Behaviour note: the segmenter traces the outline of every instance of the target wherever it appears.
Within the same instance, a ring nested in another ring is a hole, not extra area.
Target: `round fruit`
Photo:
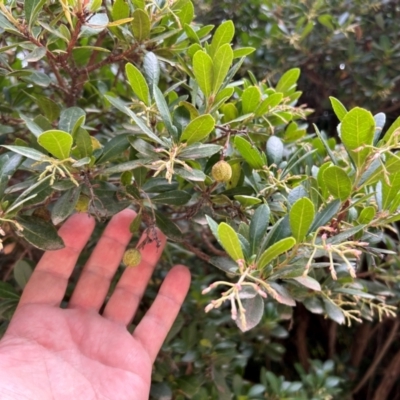
[[[212,171],[211,171],[213,179],[218,182],[227,182],[231,179],[232,173],[232,169],[230,165],[230,164],[225,161],[222,160],[218,162],[212,167]]]
[[[140,251],[137,249],[128,249],[124,254],[123,259],[123,263],[128,267],[134,267],[138,265],[141,261],[142,257]]]
[[[88,211],[90,200],[87,196],[81,195],[78,200],[75,206],[75,210],[79,212],[84,213]]]

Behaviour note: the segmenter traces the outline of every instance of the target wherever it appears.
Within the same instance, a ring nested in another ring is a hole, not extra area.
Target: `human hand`
[[[127,208],[112,218],[82,272],[67,308],[61,310],[60,305],[77,259],[93,231],[95,223],[94,219],[85,214],[76,214],[69,218],[58,231],[66,246],[61,250],[45,252],[26,286],[17,309],[3,338],[0,342],[0,398],[4,400],[24,399],[45,400],[50,399],[63,400],[117,399],[148,400],[152,365],[172,324],[178,313],[189,287],[190,275],[186,267],[176,266],[168,273],[153,304],[131,335],[126,328],[136,312],[150,277],[165,245],[165,238],[160,232],[161,248],[154,241],[143,248],[140,266],[125,269],[101,316],[99,312],[108,293],[109,286],[131,237],[129,226],[136,213]]]

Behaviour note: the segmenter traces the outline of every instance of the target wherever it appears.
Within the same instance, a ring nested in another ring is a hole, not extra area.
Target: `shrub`
[[[185,316],[178,320],[154,373],[153,397],[171,396],[171,386],[177,398],[230,398],[230,391],[243,398],[261,398],[266,395],[328,398],[340,392],[331,361],[327,365],[314,361],[310,370],[299,369],[301,382],[290,383],[263,369],[259,386],[251,386],[244,380],[245,367],[252,354],[250,343],[234,331],[231,317],[242,332],[257,326],[255,335],[285,337],[288,333],[278,322],[291,318],[292,307],[301,304],[312,313],[321,314],[342,325],[395,315],[398,301],[398,277],[396,221],[400,220],[400,181],[398,149],[400,118],[384,133],[385,116],[356,107],[348,111],[336,97],[330,100],[339,121],[339,142],[315,128],[310,134],[304,121],[312,111],[296,103],[302,93],[296,89],[301,70],[293,68],[282,74],[276,85],[258,81],[251,72],[238,80],[237,73],[254,47],[231,48],[235,30],[231,20],[216,27],[193,23],[194,9],[190,0],[164,1],[51,2],[31,0],[24,3],[0,2],[2,39],[0,61],[1,110],[3,151],[0,157],[0,218],[4,245],[16,281],[22,286],[30,269],[26,260],[17,262],[12,250],[17,246],[20,259],[34,260],[38,257],[32,247],[47,250],[64,246],[55,228],[76,210],[89,212],[102,222],[129,205],[139,213],[130,230],[156,241],[155,224],[165,233],[171,243],[167,264],[176,259],[192,264],[195,281]],[[18,302],[18,291],[11,283],[1,282],[0,293],[3,318],[8,318]],[[259,352],[279,361],[284,349],[273,342]],[[190,370],[169,377],[175,363],[173,353]],[[189,317],[204,307],[210,314],[189,323]],[[222,165],[232,171],[221,178],[214,171]],[[188,258],[194,254],[199,259],[195,262]],[[210,264],[223,271],[209,269]]]

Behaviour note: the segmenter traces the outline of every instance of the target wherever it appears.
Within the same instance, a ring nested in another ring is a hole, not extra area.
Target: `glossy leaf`
[[[0,198],[2,198],[4,192],[10,179],[17,169],[21,163],[23,158],[20,154],[7,153],[0,156]]]
[[[382,208],[383,210],[387,210],[395,198],[398,194],[400,190],[400,172],[398,172],[390,174],[389,178],[390,186],[383,178],[382,181]]]
[[[71,107],[62,111],[60,115],[60,120],[58,126],[59,130],[67,132],[72,133],[76,124],[80,119],[81,117],[85,117],[86,115],[85,111],[78,107]]]
[[[51,211],[51,218],[54,225],[57,225],[62,222],[73,213],[75,206],[77,203],[81,192],[79,188],[74,187],[74,188],[68,190],[63,193],[54,204],[54,205]]]
[[[190,145],[194,143],[199,142],[208,136],[213,130],[215,125],[215,121],[213,117],[209,114],[205,114],[198,117],[192,120],[186,127],[182,133],[180,140]]]
[[[267,141],[266,146],[266,153],[269,166],[270,165],[274,164],[278,167],[282,159],[283,155],[284,147],[283,143],[281,139],[275,136],[271,136]]]
[[[126,74],[130,85],[132,89],[137,96],[142,102],[148,106],[150,105],[150,94],[148,86],[146,81],[140,70],[136,68],[133,64],[127,63],[125,67]]]
[[[389,141],[395,133],[398,134],[400,134],[400,115],[391,125],[385,134],[383,138],[383,140],[385,143]]]
[[[143,70],[148,83],[151,89],[152,88],[153,88],[158,85],[158,84],[160,77],[160,66],[158,60],[156,56],[153,52],[149,52],[147,53],[146,53],[143,59]]]
[[[150,19],[147,13],[147,12],[144,11],[140,9],[136,9],[132,14],[133,20],[131,25],[134,36],[137,41],[141,42],[149,37],[150,31]]]
[[[276,91],[285,93],[295,86],[296,83],[300,75],[300,69],[298,68],[293,68],[284,73],[278,82],[276,86]]]
[[[231,66],[233,58],[233,52],[230,44],[227,43],[223,45],[216,51],[213,63],[213,87],[212,89],[213,93],[217,93],[226,77],[229,70]]]
[[[327,314],[330,319],[338,323],[339,324],[343,324],[345,321],[345,317],[343,313],[339,307],[329,299],[325,298],[323,298],[324,307]]]
[[[234,261],[243,260],[244,258],[243,252],[241,246],[239,239],[235,231],[232,227],[227,224],[223,222],[223,223],[219,224],[217,232],[218,232],[218,236],[221,243],[225,250]]]
[[[252,169],[262,169],[264,165],[264,161],[260,153],[257,148],[252,146],[247,140],[237,135],[234,140],[235,145],[241,155],[249,165]]]
[[[130,17],[129,16],[129,6],[126,2],[125,0],[115,0],[115,1],[112,8],[112,13],[111,11],[113,21],[116,21]]]
[[[225,44],[229,44],[232,40],[234,36],[235,30],[234,25],[232,21],[226,21],[219,25],[214,34],[211,43],[209,51],[211,57],[214,57],[217,52],[217,50]]]
[[[179,154],[179,158],[191,160],[189,159],[195,159],[209,157],[220,151],[222,148],[222,146],[213,144],[209,144],[193,143],[193,144],[184,148]]]
[[[73,140],[71,135],[65,131],[57,130],[50,130],[42,133],[37,139],[39,144],[51,154],[55,157],[61,160],[67,159],[70,154]]]
[[[307,276],[301,276],[299,277],[291,278],[303,286],[307,287],[309,289],[316,291],[321,291],[321,287],[318,281],[317,282],[314,278]]]
[[[256,110],[260,103],[261,99],[261,95],[260,91],[257,87],[253,86],[250,86],[244,90],[242,96],[241,95],[242,105],[242,113],[244,114],[248,114],[252,113]]]
[[[327,206],[317,213],[311,226],[309,230],[311,233],[315,232],[318,228],[327,224],[332,220],[332,218],[336,216],[341,206],[341,201],[337,199],[329,203]]]
[[[165,192],[157,195],[151,198],[151,201],[156,203],[173,205],[180,206],[185,204],[191,199],[191,195],[188,193],[184,191],[180,190],[170,190],[172,191]]]
[[[34,246],[40,249],[45,250],[57,250],[65,247],[63,240],[59,237],[55,228],[52,224],[40,218],[33,216],[21,216],[17,218],[18,223],[23,227],[23,231],[18,233],[22,236],[30,243]]]
[[[263,299],[260,295],[256,294],[253,298],[246,298],[241,300],[244,310],[245,308],[245,314],[244,312],[245,319],[240,318],[240,313],[237,317],[235,321],[237,325],[242,332],[245,332],[255,327],[261,320],[264,313],[264,303]]]
[[[294,237],[298,243],[304,240],[305,237],[314,219],[315,213],[314,205],[308,197],[304,197],[297,200],[292,206],[290,210],[289,217],[290,224],[292,232]]]
[[[348,112],[344,105],[337,99],[334,97],[330,96],[329,98],[333,109],[339,121],[342,121],[344,117],[347,113]]]
[[[129,148],[130,144],[127,135],[118,135],[106,143],[103,149],[103,153],[96,163],[104,163],[116,157],[121,156],[121,154]]]
[[[336,198],[338,198],[343,201],[347,199],[351,195],[352,187],[352,183],[346,172],[342,168],[335,166],[331,166],[325,170],[323,174],[323,178],[328,189],[331,194]]]
[[[176,138],[177,134],[177,129],[173,125],[168,105],[164,97],[164,96],[160,90],[157,86],[155,86],[153,92],[157,107],[160,113],[163,122],[168,131],[172,136]]]
[[[341,124],[341,139],[344,145],[358,169],[362,167],[366,159],[373,149],[365,146],[371,146],[373,142],[375,129],[375,120],[370,112],[357,107],[347,113],[344,117]]]
[[[280,240],[272,245],[260,255],[257,261],[257,267],[260,271],[264,268],[275,259],[282,254],[290,250],[296,243],[295,237],[289,237]]]
[[[212,93],[213,85],[213,81],[214,67],[212,59],[209,55],[202,51],[197,51],[193,58],[193,72],[195,76],[197,82],[201,90],[207,98]]]
[[[264,236],[266,235],[269,224],[270,216],[270,210],[267,204],[263,204],[258,207],[252,216],[249,228],[249,232],[251,255],[256,254],[257,250],[261,243]]]
[[[40,152],[39,151],[29,147],[20,146],[6,145],[2,145],[2,147],[6,148],[9,150],[13,151],[13,152],[21,155],[33,160],[38,161],[43,161],[46,157],[46,155]]]

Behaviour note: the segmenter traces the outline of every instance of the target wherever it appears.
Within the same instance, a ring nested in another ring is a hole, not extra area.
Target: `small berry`
[[[128,267],[134,267],[138,265],[141,261],[142,256],[141,255],[140,251],[137,249],[128,249],[124,254],[123,259],[123,263]]]
[[[230,164],[225,161],[222,160],[218,162],[212,167],[212,171],[211,171],[213,179],[218,182],[227,182],[231,179],[232,173],[232,169],[230,165]]]
[[[78,200],[75,206],[75,210],[78,212],[84,213],[88,211],[90,200],[87,196],[81,195]]]

